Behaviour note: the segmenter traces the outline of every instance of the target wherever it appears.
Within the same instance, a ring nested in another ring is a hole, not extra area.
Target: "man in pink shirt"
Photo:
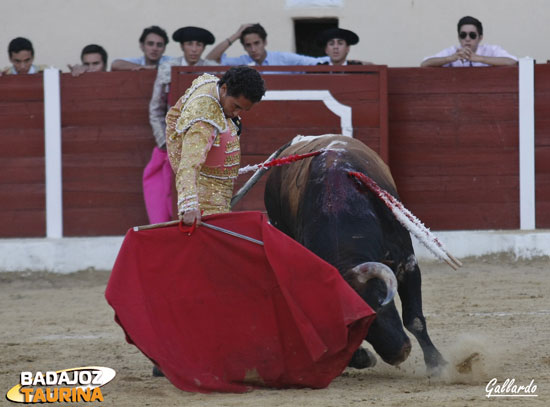
[[[457,27],[458,31],[458,37],[460,46],[452,46],[443,50],[437,54],[423,59],[421,67],[458,67],[481,66],[508,66],[517,64],[517,58],[509,53],[498,45],[480,44],[483,37],[483,28],[481,22],[476,18],[469,16],[465,16],[459,20]]]

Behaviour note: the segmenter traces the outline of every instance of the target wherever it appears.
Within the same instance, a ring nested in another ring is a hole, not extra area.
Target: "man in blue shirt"
[[[171,57],[163,55],[169,40],[165,30],[157,26],[152,26],[144,29],[139,39],[140,47],[144,56],[132,58],[123,58],[114,60],[111,66],[111,71],[124,70],[157,69],[158,65],[169,61]]]
[[[219,62],[222,65],[316,65],[319,63],[330,61],[330,57],[313,57],[287,52],[271,52],[266,50],[267,40],[267,34],[264,28],[259,24],[247,24],[241,26],[235,33],[217,45],[205,58]],[[247,54],[236,57],[228,57],[224,52],[239,38]]]

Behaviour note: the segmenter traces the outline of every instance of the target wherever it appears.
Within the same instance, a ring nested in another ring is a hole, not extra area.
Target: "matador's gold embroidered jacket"
[[[217,86],[218,78],[209,74],[204,74],[193,81],[192,85],[168,112],[166,118],[166,137],[169,159],[176,176],[176,185],[178,196],[177,204],[179,214],[191,209],[204,210],[203,215],[230,211],[230,202],[233,190],[234,180],[237,176],[240,162],[240,144],[237,127],[230,118],[226,118],[219,101]]]

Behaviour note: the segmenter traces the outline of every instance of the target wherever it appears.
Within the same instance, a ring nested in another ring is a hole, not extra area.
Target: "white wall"
[[[68,273],[89,268],[94,268],[98,270],[111,270],[123,240],[123,236],[115,237],[106,237],[73,238],[51,239],[0,239],[0,272],[21,271],[49,271],[61,273]],[[435,232],[436,236],[445,246],[448,252],[458,258],[463,259],[472,256],[481,256],[507,253],[518,259],[531,259],[539,257],[550,257],[550,231],[488,231],[467,231]],[[417,258],[421,261],[440,261],[413,237],[413,244]]]
[[[340,19],[340,26],[355,31],[361,38],[360,43],[351,49],[350,58],[367,60],[391,66],[417,66],[423,58],[457,42],[456,35],[456,23],[463,15],[471,15],[480,19],[484,26],[484,42],[499,44],[517,57],[528,56],[535,58],[540,63],[550,59],[550,48],[547,43],[550,36],[550,25],[546,20],[550,13],[550,1],[542,0],[310,0],[309,3],[336,5],[331,7],[288,7],[292,3],[308,3],[309,0],[203,0],[199,2],[187,0],[0,0],[0,68],[9,65],[7,50],[9,41],[18,36],[28,37],[35,45],[36,63],[53,65],[66,72],[68,63],[78,63],[81,48],[90,43],[97,43],[105,47],[109,55],[110,62],[117,57],[141,55],[138,45],[138,38],[143,28],[155,24],[165,28],[170,36],[179,27],[189,25],[201,26],[211,30],[220,42],[244,23],[259,22],[268,30],[268,50],[294,51],[293,18],[308,17],[336,17]],[[166,55],[181,56],[179,45],[171,41]],[[230,48],[229,55],[239,55],[244,52],[238,42]]]

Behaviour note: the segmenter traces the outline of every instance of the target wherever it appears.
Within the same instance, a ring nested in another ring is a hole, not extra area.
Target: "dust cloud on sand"
[[[430,336],[448,363],[439,376],[427,376],[419,345],[411,335],[413,348],[410,357],[397,368],[386,364],[379,359],[375,367],[364,370],[348,369],[326,389],[256,389],[244,394],[196,394],[180,391],[163,378],[152,378],[152,364],[134,347],[126,343],[123,333],[113,320],[113,312],[104,299],[104,291],[109,275],[108,271],[85,270],[67,275],[34,272],[0,273],[0,370],[0,390],[5,393],[16,384],[22,371],[50,371],[91,365],[111,367],[118,373],[115,379],[103,388],[104,406],[242,406],[246,407],[269,406],[457,406],[550,406],[550,354],[547,347],[550,334],[550,258],[541,258],[525,262],[502,256],[495,257],[463,259],[464,266],[455,272],[445,264],[428,262],[420,263],[423,274],[423,307]],[[500,383],[513,378],[518,385],[526,385],[533,380],[537,387],[537,396],[526,399],[511,398],[487,399],[485,389],[488,382],[494,378]]]

